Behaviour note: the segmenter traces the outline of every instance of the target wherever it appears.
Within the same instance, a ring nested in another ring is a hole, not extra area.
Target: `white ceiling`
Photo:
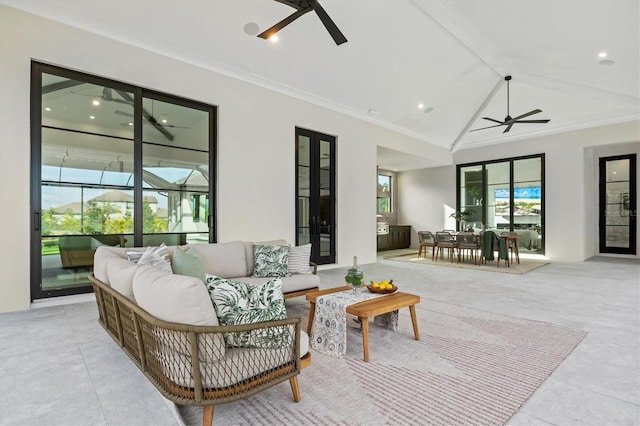
[[[640,118],[640,1],[632,0],[323,0],[319,1],[349,41],[337,47],[313,11],[281,30],[277,44],[249,35],[243,30],[246,23],[256,23],[262,32],[295,10],[274,0],[0,0],[5,4],[189,62],[310,101],[380,125],[454,151]],[[515,117],[537,108],[544,111],[527,119],[551,119],[547,124],[517,124],[506,134],[503,126],[469,133],[469,130],[494,124],[480,117],[502,120],[507,115],[505,75],[512,75],[509,113]],[[379,150],[379,164],[388,169],[406,170],[433,165],[429,160],[411,158],[387,148]],[[600,65],[598,53],[604,50],[615,65]]]

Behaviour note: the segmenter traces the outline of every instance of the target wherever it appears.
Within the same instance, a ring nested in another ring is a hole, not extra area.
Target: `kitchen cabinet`
[[[411,244],[411,226],[389,225],[389,233],[385,235],[377,235],[377,251],[409,248]]]

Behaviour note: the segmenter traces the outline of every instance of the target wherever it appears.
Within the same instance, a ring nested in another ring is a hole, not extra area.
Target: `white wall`
[[[520,156],[531,154],[545,153],[545,220],[546,256],[553,260],[564,261],[580,261],[598,254],[597,244],[593,242],[595,231],[597,239],[597,165],[600,154],[608,152],[623,153],[637,153],[640,142],[640,120],[624,123],[570,132],[503,144],[461,151],[454,154],[454,162],[458,164]],[[455,178],[449,185],[455,190]]]
[[[412,229],[411,243],[414,248],[418,247],[417,231],[439,231],[443,229],[455,229],[455,220],[448,216],[455,210],[456,202],[455,174],[456,170],[455,166],[438,167],[398,173],[398,195],[399,223],[411,225]]]
[[[29,308],[30,299],[29,283],[30,279],[29,245],[30,231],[30,138],[29,125],[30,63],[32,59],[114,79],[218,106],[218,241],[279,239],[295,240],[294,163],[295,126],[299,126],[337,136],[337,261],[339,266],[348,265],[355,254],[362,263],[374,262],[376,254],[375,218],[376,208],[376,145],[430,148],[419,141],[353,118],[192,65],[6,7],[0,6],[0,155],[2,162],[0,186],[0,312]],[[433,147],[434,152],[441,153],[442,148]]]

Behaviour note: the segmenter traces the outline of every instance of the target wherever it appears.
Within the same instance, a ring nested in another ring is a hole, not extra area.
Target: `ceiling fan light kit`
[[[507,83],[507,114],[503,122],[502,121],[488,117],[481,117],[484,119],[498,124],[486,127],[475,129],[470,130],[470,132],[503,126],[507,126],[503,133],[509,132],[514,124],[519,123],[530,123],[541,124],[548,123],[551,119],[526,120],[522,120],[522,119],[535,114],[542,112],[543,111],[539,109],[535,109],[524,114],[520,115],[516,117],[511,117],[509,110],[509,99],[510,95],[509,88],[510,88],[509,84],[512,77],[509,75],[504,78]]]
[[[280,3],[285,4],[295,9],[295,12],[274,25],[256,36],[265,39],[269,39],[285,27],[303,15],[313,10],[325,27],[333,39],[337,46],[347,42],[346,38],[334,22],[318,2],[318,0],[273,0]]]

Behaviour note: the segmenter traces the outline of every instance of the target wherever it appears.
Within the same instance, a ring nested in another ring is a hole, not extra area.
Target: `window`
[[[390,213],[392,210],[392,177],[387,175],[382,174],[378,174],[377,195],[377,201],[378,205],[377,209],[379,214],[382,213]]]
[[[32,66],[32,203],[32,299],[92,291],[87,276],[92,269],[94,253],[99,246],[127,247],[165,244],[170,245],[215,241],[215,207],[209,213],[209,201],[214,199],[215,177],[215,107],[111,80],[34,62]]]
[[[457,166],[457,211],[466,213],[464,223],[458,223],[458,227],[472,228],[476,230],[489,229],[499,233],[508,231],[517,233],[520,250],[544,254],[544,154],[491,161]]]

